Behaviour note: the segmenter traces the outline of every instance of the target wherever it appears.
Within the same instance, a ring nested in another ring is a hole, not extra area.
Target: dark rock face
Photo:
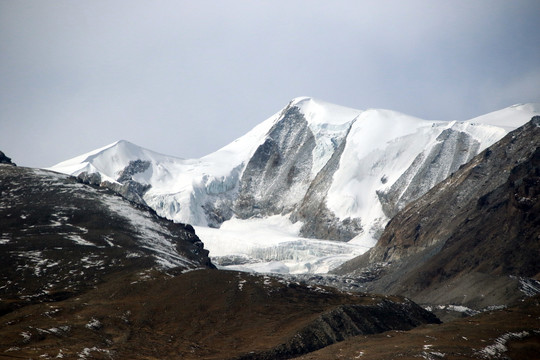
[[[387,359],[503,359],[528,360],[537,358],[540,351],[540,334],[536,331],[540,314],[540,300],[538,296],[521,302],[515,307],[507,309],[492,310],[475,316],[449,322],[436,326],[426,326],[404,332],[400,331],[395,331],[373,336],[358,336],[309,354],[294,359],[299,360],[358,359],[376,360]]]
[[[143,173],[145,171],[149,168],[150,168],[151,163],[148,161],[136,160],[134,161],[130,161],[130,163],[126,166],[117,179],[117,181],[123,183],[127,181],[132,180],[132,176],[139,173]]]
[[[100,173],[95,173],[81,172],[77,177],[81,182],[86,184],[96,186],[100,186],[102,182],[101,176]]]
[[[316,145],[315,138],[304,116],[296,106],[285,109],[281,119],[269,132],[267,140],[258,148],[248,163],[240,181],[240,189],[234,205],[234,214],[241,218],[246,218],[291,213],[291,221],[304,221],[300,234],[305,237],[347,241],[359,234],[362,230],[359,219],[339,219],[326,206],[326,194],[332,182],[332,176],[339,166],[339,160],[345,146],[347,132],[340,141],[335,143],[334,153],[312,182],[311,175],[313,163],[313,150]]]
[[[314,351],[359,335],[370,335],[398,329],[409,330],[425,323],[441,323],[435,316],[412,302],[396,303],[388,300],[384,300],[376,305],[341,305],[322,314],[302,329],[292,338],[285,343],[265,352],[246,355],[238,358],[244,360],[284,359]]]
[[[360,219],[349,219],[340,220],[326,207],[326,196],[331,185],[333,175],[339,167],[339,162],[344,149],[346,145],[346,139],[348,131],[343,140],[336,149],[328,162],[317,175],[311,184],[299,207],[292,213],[290,218],[293,222],[300,221],[305,222],[300,231],[300,235],[309,238],[316,238],[343,241],[347,241],[359,234],[362,230]]]
[[[0,164],[5,164],[12,165],[16,166],[16,164],[11,161],[11,158],[7,157],[1,150],[0,152]]]
[[[500,141],[477,156],[450,177],[401,211],[391,220],[376,246],[361,257],[343,265],[338,273],[354,273],[371,264],[382,263],[387,264],[385,271],[375,280],[366,284],[368,291],[403,294],[419,302],[454,303],[476,308],[507,303],[518,299],[524,295],[519,290],[526,278],[540,278],[540,263],[536,260],[540,249],[540,117],[534,117],[529,123],[510,133]]]
[[[131,180],[127,180],[121,184],[106,182],[102,182],[100,185],[109,189],[128,200],[136,204],[147,205],[143,197],[144,193],[150,188],[150,185],[144,185],[138,182]]]
[[[312,152],[315,145],[315,140],[306,120],[297,107],[290,107],[280,121],[269,131],[267,139],[256,151],[247,165],[241,178],[239,194],[235,204],[234,212],[239,218],[272,215],[290,212],[302,198],[309,185],[309,175],[312,165]]]
[[[146,171],[151,165],[149,161],[136,160],[129,163],[120,174],[117,180],[120,183],[114,183],[107,181],[102,181],[101,177],[99,173],[92,173],[82,172],[77,176],[78,180],[86,184],[108,188],[117,194],[134,203],[143,205],[147,205],[143,197],[145,192],[152,186],[146,184],[142,184],[132,179],[133,175]]]

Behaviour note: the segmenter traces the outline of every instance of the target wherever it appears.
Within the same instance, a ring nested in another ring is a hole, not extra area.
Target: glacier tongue
[[[206,227],[195,227],[197,233],[212,254],[212,259],[215,264],[224,268],[248,271],[290,273],[324,273],[350,259],[367,251],[370,247],[339,242],[304,238],[297,236],[302,223],[292,224],[287,217],[278,215],[261,218],[255,218],[243,220],[234,218],[224,223],[219,230]]]
[[[467,121],[428,121],[387,110],[356,110],[304,97],[294,99],[283,109],[240,138],[215,152],[199,159],[183,159],[156,153],[125,141],[118,142],[53,166],[51,170],[78,176],[83,172],[101,175],[95,178],[121,185],[141,183],[144,201],[159,214],[172,220],[195,225],[200,236],[216,261],[246,269],[286,272],[324,272],[374,245],[391,216],[445,178],[479,152],[499,140],[508,132],[540,113],[540,104],[517,105]]]

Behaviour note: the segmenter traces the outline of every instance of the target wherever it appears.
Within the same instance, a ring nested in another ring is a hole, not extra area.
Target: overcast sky
[[[89,0],[49,1],[0,0],[0,149],[21,166],[45,167],[122,139],[161,153],[188,158],[203,156],[231,142],[282,108],[295,96],[310,96],[356,109],[384,108],[431,120],[464,120],[517,103],[540,102],[540,1],[503,0],[403,1],[318,1],[314,0],[230,1],[136,1]]]

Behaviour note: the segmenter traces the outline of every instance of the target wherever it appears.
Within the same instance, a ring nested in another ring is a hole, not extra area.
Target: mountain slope
[[[435,316],[412,302],[398,297],[343,293],[327,288],[310,286],[277,280],[270,277],[220,270],[198,270],[173,276],[152,272],[143,277],[134,272],[112,277],[81,295],[65,300],[28,306],[0,317],[0,357],[17,358],[45,358],[170,359],[286,359],[318,349],[359,334],[372,334],[390,330],[408,330],[422,324],[439,322]]]
[[[232,220],[236,228],[244,220],[281,216],[300,226],[294,226],[298,238],[350,241],[361,251],[374,245],[388,220],[407,204],[422,195],[478,153],[504,136],[510,128],[526,122],[532,115],[540,113],[540,107],[533,104],[512,107],[465,122],[428,121],[387,110],[357,110],[334,105],[310,98],[296,98],[282,110],[236,141],[203,158],[187,160],[160,155],[123,141],[56,165],[51,169],[87,178],[89,174],[100,174],[96,184],[105,180],[123,194],[134,199],[141,199],[159,214],[173,220],[204,227],[219,227]],[[257,252],[270,247],[263,243],[247,248],[239,254],[257,262]],[[235,235],[239,244],[249,241],[247,228]],[[310,259],[304,261],[303,271],[328,266],[316,267]],[[204,229],[204,233],[214,238],[212,231]],[[278,257],[264,261],[284,261]],[[498,126],[488,125],[492,119]],[[282,263],[284,269],[291,268]]]
[[[402,210],[392,219],[375,247],[360,257],[342,265],[336,272],[342,274],[356,274],[365,273],[376,264],[384,264],[383,269],[369,282],[364,285],[368,291],[406,295],[421,303],[449,304],[461,304],[475,308],[509,303],[523,297],[526,290],[538,291],[538,283],[532,279],[540,280],[540,265],[537,258],[540,248],[540,117],[534,117],[530,122],[512,132],[477,156],[451,176],[436,186],[425,195]]]
[[[101,189],[82,184],[72,177],[54,172],[0,164],[0,284],[0,314],[33,303],[70,297],[90,288],[112,274],[135,270],[140,272],[155,268],[174,271],[183,271],[212,266],[200,240],[195,234],[192,227],[174,223],[158,216],[150,208],[133,204],[105,189]]]

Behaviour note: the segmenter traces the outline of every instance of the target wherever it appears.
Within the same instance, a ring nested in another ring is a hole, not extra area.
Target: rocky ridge
[[[129,202],[106,189],[83,184],[74,177],[38,169],[0,165],[0,281],[3,285],[0,289],[0,313],[8,312],[19,307],[38,302],[49,301],[71,297],[92,287],[110,275],[136,269],[141,272],[155,268],[175,272],[201,268],[212,267],[207,252],[191,226],[172,222],[160,217],[150,208]]]
[[[368,281],[364,282],[364,290],[390,294],[399,294],[408,296],[420,303],[464,305],[473,308],[508,304],[540,291],[540,268],[536,256],[540,250],[540,117],[533,117],[530,122],[510,133],[501,140],[478,155],[423,196],[406,207],[391,220],[376,246],[365,254],[342,265],[335,273],[352,276],[369,273],[374,266],[378,267],[377,273]]]

